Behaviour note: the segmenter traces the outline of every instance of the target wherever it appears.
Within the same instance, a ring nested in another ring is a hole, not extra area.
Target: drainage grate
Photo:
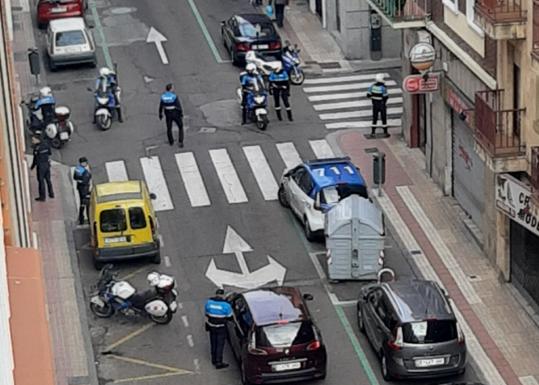
[[[339,62],[319,62],[318,65],[323,69],[335,69],[342,68]]]
[[[380,151],[376,148],[378,147],[374,147],[370,148],[365,148],[364,151],[369,154],[377,153]]]

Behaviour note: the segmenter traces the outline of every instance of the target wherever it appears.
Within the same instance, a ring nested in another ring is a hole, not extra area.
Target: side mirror
[[[150,193],[149,195],[151,200],[155,200],[157,197],[155,193]]]
[[[309,293],[305,293],[304,295],[303,293],[303,299],[307,301],[310,301],[314,299],[313,295]]]
[[[315,199],[314,203],[313,205],[314,209],[321,211],[322,210],[320,202],[320,193],[317,193]]]

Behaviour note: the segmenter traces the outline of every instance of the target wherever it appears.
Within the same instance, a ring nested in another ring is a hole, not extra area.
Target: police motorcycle
[[[117,274],[112,272],[113,265],[107,264],[101,270],[95,292],[90,299],[90,308],[93,314],[100,318],[110,318],[117,310],[127,316],[136,315],[148,315],[151,320],[158,324],[167,324],[171,322],[173,315],[177,309],[177,304],[176,299],[178,294],[175,288],[175,281],[173,277],[155,272],[148,273],[147,280],[151,288],[139,294],[129,282],[117,280]]]
[[[55,103],[49,87],[45,87],[40,90],[39,95],[35,94],[31,95],[29,101],[23,101],[20,103],[25,105],[27,109],[26,120],[26,126],[32,135],[38,135],[48,139],[52,147],[56,149],[60,149],[70,140],[74,130],[74,126],[70,119],[70,109],[66,106],[54,106],[53,115],[49,120],[48,124],[45,123],[42,111],[40,107],[40,100],[50,99],[54,105]]]
[[[100,71],[100,75],[96,82],[96,86],[95,91],[88,87],[88,91],[94,92],[95,98],[94,122],[98,128],[104,131],[111,128],[114,111],[118,109],[117,101],[120,102],[121,89],[117,83],[117,77],[116,72],[112,72],[107,68],[102,68]],[[114,85],[112,87],[109,83],[109,77],[113,77],[114,81]]]
[[[263,84],[255,77],[248,88],[246,108],[247,108],[247,119],[255,123],[260,130],[265,130],[269,124],[267,108],[268,99],[268,95]],[[243,99],[243,93],[241,87],[237,89],[238,101],[241,107]]]
[[[300,85],[304,83],[305,77],[304,71],[301,67],[301,61],[299,55],[300,50],[296,44],[292,47],[290,47],[290,44],[287,40],[282,56],[282,61],[284,70],[288,73],[291,84],[296,85]]]
[[[251,63],[255,65],[259,74],[260,74],[266,83],[267,83],[269,75],[274,71],[281,66],[281,61],[277,60],[269,60],[261,54],[251,50],[246,53],[245,59],[247,64]]]

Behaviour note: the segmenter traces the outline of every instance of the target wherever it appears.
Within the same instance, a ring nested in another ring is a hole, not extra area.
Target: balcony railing
[[[539,147],[532,147],[531,150],[531,182],[533,189],[535,193],[539,193]]]
[[[425,25],[425,21],[430,17],[431,11],[431,0],[367,0],[370,6],[379,12],[392,27],[397,29],[404,28],[408,28],[421,27]]]
[[[539,0],[534,0],[533,5],[533,42],[532,53],[537,60],[539,60]]]
[[[500,40],[503,39],[522,39],[526,37],[526,30],[527,12],[523,8],[520,0],[476,0],[475,5],[475,22],[482,27],[489,37]]]
[[[492,157],[505,157],[523,155],[525,152],[525,147],[521,137],[521,120],[524,109],[502,109],[503,91],[499,90],[496,91],[485,91],[477,92],[475,98],[475,135],[476,139]]]

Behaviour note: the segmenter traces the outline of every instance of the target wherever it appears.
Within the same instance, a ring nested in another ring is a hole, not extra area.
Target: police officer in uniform
[[[248,63],[246,66],[246,70],[240,73],[240,82],[242,89],[242,125],[246,124],[248,116],[247,103],[248,96],[254,86],[255,82],[257,82],[259,87],[263,87],[263,80],[261,76],[257,73],[257,69],[255,63]]]
[[[76,185],[79,196],[79,203],[80,201],[78,221],[80,225],[84,224],[84,214],[86,210],[86,216],[89,220],[89,205],[91,184],[91,180],[92,176],[89,169],[87,157],[81,157],[78,164],[75,168],[73,178],[77,183]]]
[[[388,98],[388,92],[385,83],[383,74],[377,74],[375,78],[375,82],[369,88],[367,93],[367,97],[371,99],[373,108],[372,128],[371,135],[374,136],[378,120],[379,113],[381,117],[384,130],[384,133],[387,134],[387,109],[386,105]]]
[[[212,363],[217,369],[227,368],[229,364],[223,362],[223,353],[227,332],[226,323],[232,316],[232,306],[225,300],[223,289],[217,289],[215,296],[208,299],[205,305],[206,325],[206,329],[210,334],[211,357]]]
[[[54,96],[52,95],[52,91],[50,87],[42,87],[39,92],[39,98],[35,104],[34,107],[35,110],[40,110],[42,115],[43,129],[45,127],[54,120],[56,116],[55,112],[55,108],[56,102]]]
[[[159,109],[159,119],[162,120],[164,111],[166,119],[167,133],[168,141],[170,145],[173,145],[172,124],[174,121],[177,125],[179,130],[179,147],[183,147],[183,141],[184,137],[182,120],[183,118],[183,110],[179,99],[175,92],[172,84],[166,84],[166,91],[161,95]]]
[[[45,183],[47,187],[49,197],[54,199],[54,194],[50,177],[50,161],[49,157],[52,155],[50,146],[46,141],[42,141],[38,136],[33,136],[32,138],[33,148],[33,161],[30,168],[32,170],[37,167],[37,174],[39,197],[35,198],[36,201],[46,201],[45,188]]]
[[[273,95],[276,113],[279,120],[282,120],[280,101],[281,97],[286,109],[287,116],[289,121],[293,121],[292,113],[289,101],[290,89],[290,84],[289,77],[286,71],[285,72],[281,63],[274,71],[270,73],[268,80],[270,85],[270,89]]]

